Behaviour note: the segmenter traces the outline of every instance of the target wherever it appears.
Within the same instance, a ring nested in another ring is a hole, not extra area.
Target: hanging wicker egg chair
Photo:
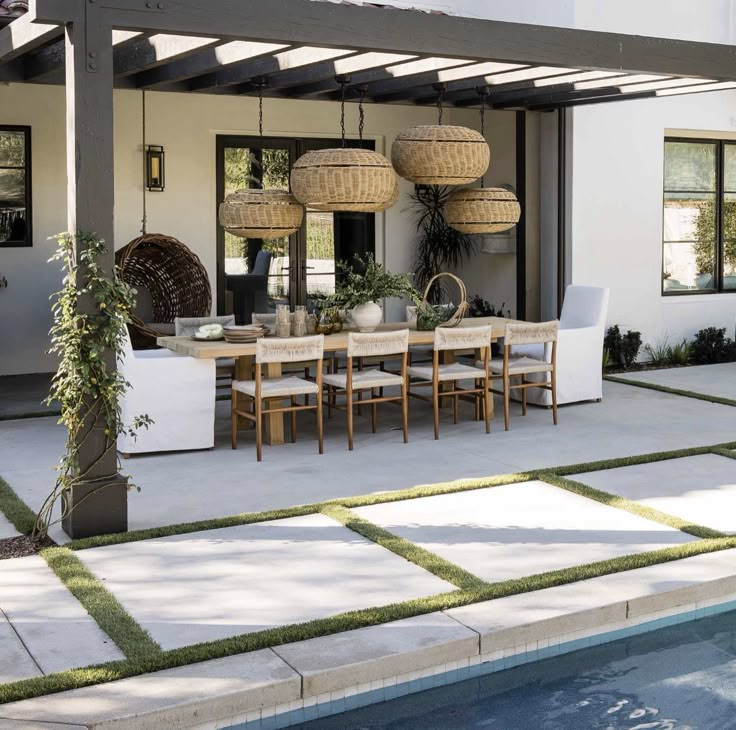
[[[520,205],[515,194],[504,188],[463,188],[452,192],[449,196],[445,211],[445,218],[449,226],[461,232],[470,234],[489,233],[499,233],[510,229],[519,222],[521,211]]]
[[[138,291],[136,310],[133,314],[129,330],[134,347],[141,349],[155,346],[157,337],[163,334],[173,334],[173,325],[175,317],[202,317],[210,315],[212,302],[211,288],[207,272],[200,260],[188,247],[173,237],[158,233],[148,233],[138,237],[116,252],[115,258],[119,276]]]
[[[388,159],[373,150],[346,147],[309,151],[296,161],[291,172],[291,187],[296,198],[310,209],[325,211],[377,212],[385,210],[392,205],[396,183],[394,171]]]
[[[296,233],[301,226],[304,214],[304,208],[289,191],[274,189],[241,189],[227,196],[219,208],[219,222],[229,234],[246,238],[261,239],[276,239]]]
[[[398,175],[416,184],[458,185],[471,183],[481,177],[487,169],[490,162],[490,149],[484,137],[477,131],[461,126],[436,124],[438,125],[421,125],[403,130],[397,136],[392,146],[391,161]]]

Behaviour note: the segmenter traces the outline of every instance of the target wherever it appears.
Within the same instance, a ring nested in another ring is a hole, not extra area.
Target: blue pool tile
[[[398,685],[390,685],[385,688],[385,697],[387,701],[394,699],[399,696],[398,689]]]
[[[305,713],[304,708],[298,708],[300,709],[292,710],[289,714],[289,721],[291,725],[294,725],[302,723],[305,721]]]
[[[274,716],[265,718],[261,718],[261,730],[276,730],[276,717]]]
[[[318,719],[319,715],[318,707],[315,703],[315,705],[306,706],[303,710],[304,714],[304,723],[312,720]]]

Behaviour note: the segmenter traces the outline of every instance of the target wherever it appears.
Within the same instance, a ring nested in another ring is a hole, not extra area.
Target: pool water
[[[665,730],[736,730],[736,611],[661,629],[645,634],[412,695],[300,725],[301,730]]]

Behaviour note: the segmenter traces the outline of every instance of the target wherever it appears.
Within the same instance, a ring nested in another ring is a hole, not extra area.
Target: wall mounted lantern
[[[165,183],[165,155],[163,146],[157,145],[147,145],[145,154],[146,168],[146,186],[149,191],[160,192],[164,191]]]

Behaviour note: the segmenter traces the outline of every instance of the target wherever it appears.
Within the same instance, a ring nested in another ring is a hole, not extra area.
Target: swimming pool
[[[736,611],[662,629],[416,694],[296,726],[304,730],[498,730],[736,730]]]

